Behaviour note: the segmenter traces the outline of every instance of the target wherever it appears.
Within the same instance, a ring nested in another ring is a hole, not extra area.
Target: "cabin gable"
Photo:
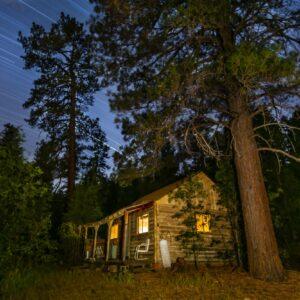
[[[227,209],[219,203],[219,196],[212,181],[203,173],[200,173],[194,176],[199,179],[203,184],[203,188],[207,194],[207,196],[203,204],[203,216],[204,218],[209,210],[213,216],[208,215],[207,217],[214,219],[214,220],[210,226],[209,231],[201,233],[201,235],[203,250],[199,251],[198,259],[200,263],[203,262],[215,264],[223,264],[226,260],[223,258],[229,253],[233,251],[232,234],[231,225],[228,218]],[[181,208],[180,203],[171,201],[169,196],[179,185],[162,197],[156,202],[157,206],[157,228],[158,240],[164,239],[168,241],[168,245],[172,262],[175,262],[178,257],[185,257],[186,261],[193,260],[192,256],[187,254],[181,242],[177,240],[178,235],[182,232],[186,230],[186,226],[182,224],[183,219],[173,217]],[[158,261],[161,262],[160,255],[157,255]]]

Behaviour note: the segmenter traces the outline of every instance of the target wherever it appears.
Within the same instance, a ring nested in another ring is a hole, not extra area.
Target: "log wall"
[[[199,251],[198,260],[200,264],[223,265],[228,263],[233,260],[232,255],[234,247],[233,243],[231,226],[227,216],[227,212],[226,208],[218,204],[218,194],[213,188],[212,182],[201,178],[208,195],[207,200],[204,204],[204,211],[207,210],[211,211],[215,218],[210,227],[210,232],[204,233],[201,234],[201,247],[203,250]],[[172,262],[175,262],[178,257],[183,257],[188,261],[193,261],[192,255],[187,253],[182,244],[182,242],[177,240],[177,237],[181,232],[186,230],[186,226],[182,224],[182,219],[174,218],[174,214],[180,210],[180,206],[175,202],[170,203],[168,194],[157,201],[157,228],[158,240],[167,239]],[[157,248],[157,261],[161,262],[160,250]],[[231,257],[226,257],[228,253],[231,253]]]

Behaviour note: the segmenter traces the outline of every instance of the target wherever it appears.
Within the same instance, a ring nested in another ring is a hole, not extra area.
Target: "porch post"
[[[110,243],[111,229],[113,221],[113,219],[109,221],[108,224],[107,240],[106,257],[106,261],[108,261],[109,257]]]
[[[128,213],[126,210],[124,213],[124,229],[123,233],[122,250],[122,261],[125,261],[126,257],[127,247],[127,237],[128,221]]]
[[[84,240],[83,253],[84,259],[86,256],[86,245],[87,233],[87,229],[85,225],[83,225],[84,233]]]
[[[156,201],[155,200],[153,205],[154,213],[154,261],[156,264],[159,260],[159,227],[157,215],[158,215],[158,206]]]
[[[95,258],[96,245],[97,241],[97,237],[99,226],[100,225],[96,225],[95,227],[94,225],[94,236],[93,251],[92,258]]]
[[[84,226],[84,238],[86,241],[87,237],[87,228],[88,227]]]

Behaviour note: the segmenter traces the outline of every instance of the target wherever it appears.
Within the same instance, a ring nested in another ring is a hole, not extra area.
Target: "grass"
[[[130,273],[118,275],[103,273],[99,270],[85,270],[81,269],[67,270],[58,269],[53,270],[48,273],[43,272],[31,274],[28,286],[11,286],[7,285],[5,290],[4,299],[28,299],[32,300],[37,299],[70,299],[74,300],[78,299],[82,300],[89,299],[128,299],[132,300],[137,299],[241,299],[300,299],[300,272],[292,271],[287,272],[288,278],[285,282],[279,283],[270,283],[253,279],[243,272],[231,272],[227,270],[212,270],[201,273],[197,273],[194,271],[182,273],[158,272],[147,272],[134,274]]]

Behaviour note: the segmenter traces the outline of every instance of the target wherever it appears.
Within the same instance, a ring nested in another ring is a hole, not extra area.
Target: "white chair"
[[[135,255],[134,256],[135,260],[144,260],[148,258],[139,258],[139,254],[144,254],[148,252],[149,250],[150,243],[150,239],[147,239],[145,243],[142,243],[137,246],[135,251]]]
[[[98,257],[98,259],[102,257],[104,257],[104,253],[101,245],[99,246],[97,246],[96,248],[95,255],[97,259]]]

